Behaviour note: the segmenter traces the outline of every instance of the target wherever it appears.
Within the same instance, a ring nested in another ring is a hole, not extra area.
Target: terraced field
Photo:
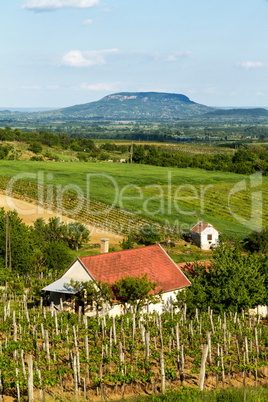
[[[236,174],[219,172],[212,172],[196,169],[187,169],[167,168],[143,165],[100,163],[75,163],[0,161],[1,189],[8,188],[9,192],[21,197],[38,200],[39,204],[46,204],[62,210],[66,214],[94,224],[109,226],[112,230],[126,233],[127,228],[153,221],[158,225],[175,227],[179,231],[186,231],[199,220],[208,221],[223,233],[243,237],[247,235],[251,230],[260,228],[268,224],[268,182],[266,177],[262,177],[258,174],[250,177]]]

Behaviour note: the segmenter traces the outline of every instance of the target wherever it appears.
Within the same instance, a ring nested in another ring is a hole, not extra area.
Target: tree
[[[95,302],[97,317],[100,308],[103,308],[104,303],[111,305],[113,297],[114,297],[112,292],[111,287],[108,283],[102,283],[99,281],[75,281],[71,278],[70,284],[76,292],[76,300],[80,300],[84,303],[93,305]]]
[[[252,252],[258,252],[263,253],[263,254],[268,252],[268,227],[260,232],[252,232],[244,241],[244,245],[246,249]]]
[[[29,227],[25,225],[19,217],[16,211],[5,213],[4,208],[0,208],[0,257],[1,265],[5,266],[6,256],[8,260],[8,266],[10,262],[12,271],[23,273],[29,272],[32,268],[34,261],[33,255],[34,243],[31,235],[31,231]],[[6,241],[11,244],[6,251]],[[7,221],[8,223],[8,230],[7,227]],[[8,216],[8,222],[7,219],[7,214]]]
[[[196,307],[207,309],[209,305],[215,312],[221,312],[229,310],[234,312],[253,307],[259,304],[263,304],[266,298],[265,277],[262,272],[263,261],[263,257],[257,254],[244,255],[238,245],[232,248],[221,244],[213,253],[213,259],[209,268],[204,264],[197,265],[195,269],[195,276],[192,280],[192,286],[188,288],[184,294],[179,292],[177,296],[179,303],[185,301],[189,310],[193,313]]]
[[[242,146],[235,152],[235,154],[232,159],[233,163],[252,162],[254,162],[256,159],[256,155],[248,149]]]
[[[122,242],[119,242],[120,246],[123,250],[131,249],[134,248],[134,242],[133,235],[129,234],[127,237],[122,240]]]
[[[51,241],[50,243],[45,245],[46,246],[42,249],[43,255],[44,257],[45,255],[45,265],[49,271],[50,270],[51,270],[55,272],[59,272],[70,265],[73,260],[73,257],[67,245],[62,241],[59,242],[55,241]]]
[[[152,281],[148,278],[147,274],[140,276],[127,276],[123,277],[115,282],[111,287],[114,295],[117,301],[123,304],[125,313],[127,311],[128,307],[133,306],[136,311],[140,311],[146,304],[157,303],[161,297],[162,291],[158,292],[154,292],[157,286],[157,283]]]
[[[90,237],[90,233],[89,231],[83,224],[78,222],[73,222],[75,223],[68,224],[66,228],[66,234],[65,238],[70,248],[75,250],[78,251],[78,249],[82,247],[83,243],[88,242]]]
[[[43,269],[52,270],[58,272],[70,264],[73,258],[70,251],[66,238],[66,226],[57,218],[50,218],[47,224],[43,218],[38,218],[34,223],[32,230],[32,236],[35,246],[33,254],[35,270],[45,270]]]
[[[133,153],[132,158],[133,162],[138,163],[143,163],[145,159],[145,154],[144,147],[141,145],[135,145],[134,143],[133,148]]]
[[[161,239],[160,235],[157,229],[152,225],[144,225],[140,231],[139,233],[134,235],[134,240],[136,243],[143,244],[147,246],[148,245],[154,244],[160,241]]]
[[[42,146],[40,142],[35,141],[31,143],[29,147],[29,150],[36,154],[38,154],[42,152]]]
[[[43,218],[38,218],[34,223],[34,230],[36,234],[39,239],[39,241],[43,241],[46,243],[50,243],[48,242],[53,241],[57,242],[64,239],[64,237],[66,233],[66,227],[64,223],[59,220],[61,219],[57,217],[53,217],[49,219],[47,224]]]

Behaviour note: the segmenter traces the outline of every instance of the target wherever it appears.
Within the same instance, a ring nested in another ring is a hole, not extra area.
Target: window
[[[207,236],[207,240],[210,241],[212,241],[212,234],[208,234]]]

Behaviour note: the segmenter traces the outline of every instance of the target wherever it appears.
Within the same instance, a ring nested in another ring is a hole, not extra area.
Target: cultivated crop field
[[[57,191],[77,191],[85,201],[91,199],[105,204],[104,210],[97,215],[107,216],[107,205],[112,206],[135,213],[139,219],[144,218],[149,219],[162,225],[176,225],[178,230],[187,231],[199,220],[208,221],[223,233],[240,237],[246,236],[252,229],[243,219],[248,220],[262,214],[264,227],[268,222],[268,179],[264,176],[261,180],[237,174],[186,168],[182,169],[141,165],[101,163],[76,163],[42,162],[8,161],[0,160],[0,175],[12,178],[19,174],[19,178],[41,184],[50,188],[50,192],[57,195]],[[31,189],[27,188],[27,196],[31,198]],[[9,180],[4,180],[11,188]],[[257,202],[252,204],[252,199]],[[32,198],[36,197],[36,191]],[[90,213],[90,207],[86,210]]]
[[[24,294],[23,300],[16,295],[3,293],[0,305],[0,328],[1,332],[0,355],[2,394],[24,401],[25,396],[34,394],[36,400],[61,392],[61,397],[71,401],[78,397],[101,398],[147,393],[156,394],[182,385],[193,386],[200,385],[201,356],[207,348],[206,378],[204,384],[205,389],[214,389],[218,387],[253,385],[257,386],[267,384],[268,326],[257,317],[249,317],[244,314],[231,313],[218,316],[211,311],[201,312],[197,310],[194,317],[187,317],[187,307],[184,305],[179,313],[175,313],[171,310],[164,314],[137,314],[129,313],[113,319],[106,316],[88,318],[80,313],[74,314],[54,310],[53,306],[49,308],[43,307],[42,300],[38,306],[28,302]]]

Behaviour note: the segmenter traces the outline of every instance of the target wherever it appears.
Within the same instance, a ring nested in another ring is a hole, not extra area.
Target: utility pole
[[[133,149],[133,142],[131,143],[130,152],[130,163],[132,164]]]
[[[12,269],[11,266],[11,246],[10,231],[10,225],[8,226],[8,230],[9,234],[8,232],[9,238],[8,237],[9,247],[9,267],[10,273]]]
[[[8,237],[9,239],[8,235],[9,229],[8,231],[9,221],[9,217],[10,216],[6,215],[6,246],[5,261],[5,267],[7,270],[8,260]]]
[[[16,148],[15,135],[14,135],[13,139],[14,153],[14,161],[16,161]]]
[[[11,245],[10,232],[9,215],[6,215],[6,245],[5,262],[5,267],[7,270],[8,266],[8,261],[9,263],[9,268],[10,272],[12,270],[11,265]]]

